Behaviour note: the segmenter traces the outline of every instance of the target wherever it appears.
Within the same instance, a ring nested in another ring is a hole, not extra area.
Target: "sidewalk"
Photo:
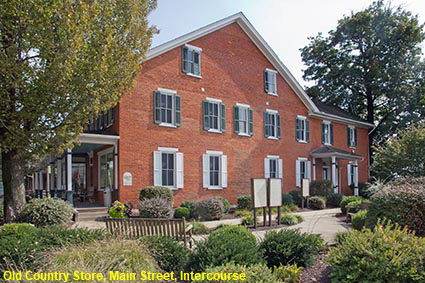
[[[296,225],[281,227],[273,230],[279,230],[287,228],[293,229],[300,228],[301,232],[304,232],[316,234],[320,234],[325,241],[329,244],[333,244],[336,233],[342,231],[347,231],[349,225],[334,216],[341,211],[338,207],[334,209],[329,209],[310,211],[298,212],[292,213],[301,215],[305,220],[301,223]],[[222,224],[237,225],[241,223],[241,219],[226,219],[222,220],[203,222],[210,229],[214,228]],[[86,227],[91,229],[100,228],[106,228],[104,222],[90,221],[84,221],[82,222],[78,222],[72,226],[75,227]],[[265,230],[263,231],[253,231],[253,233],[259,240],[263,239],[266,232],[271,230]],[[201,235],[199,236],[195,236],[195,239],[201,239],[206,237]]]

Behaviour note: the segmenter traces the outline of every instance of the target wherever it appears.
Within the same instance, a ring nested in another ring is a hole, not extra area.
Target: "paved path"
[[[280,230],[286,228],[294,229],[299,227],[302,232],[317,234],[320,234],[328,244],[333,244],[335,235],[338,232],[343,231],[347,231],[349,225],[334,216],[341,211],[338,207],[335,209],[330,209],[300,212],[292,213],[302,215],[304,219],[303,223],[287,227],[282,227],[274,230]],[[240,224],[241,220],[239,219],[227,219],[223,220],[203,222],[209,228],[214,228],[221,224],[235,225]],[[105,228],[105,222],[87,221],[75,223],[73,227],[101,228]],[[262,231],[254,231],[253,233],[258,239],[262,239],[267,231],[268,230]],[[205,236],[197,236],[196,239],[205,238]]]

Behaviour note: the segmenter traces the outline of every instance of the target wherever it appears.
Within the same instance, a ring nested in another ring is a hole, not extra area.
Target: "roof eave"
[[[333,120],[333,121],[340,122],[347,124],[355,125],[355,126],[367,128],[372,128],[375,126],[374,125],[367,122],[364,122],[347,118],[327,113],[318,111],[313,111],[309,113],[309,117],[317,118]]]

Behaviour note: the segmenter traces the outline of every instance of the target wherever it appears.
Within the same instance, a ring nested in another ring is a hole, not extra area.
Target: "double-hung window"
[[[283,163],[279,156],[268,155],[264,160],[264,164],[265,178],[282,178],[283,168]]]
[[[182,49],[182,71],[187,74],[191,76],[200,77],[201,75],[201,53],[202,49],[201,48],[189,45],[186,44]]]
[[[309,127],[309,122],[306,117],[302,116],[297,116],[296,121],[296,140],[299,142],[303,142],[308,143],[309,141],[309,131],[310,125]]]
[[[298,158],[296,161],[296,185],[297,187],[301,187],[302,181],[302,179],[311,179],[311,162],[306,158]]]
[[[323,121],[322,124],[322,143],[325,145],[331,145],[334,143],[333,132],[333,126],[330,121]]]
[[[154,185],[167,187],[173,189],[183,188],[184,179],[183,168],[183,153],[178,152],[178,149],[174,148],[161,148],[154,152]]]
[[[280,116],[277,111],[267,109],[264,113],[264,125],[265,137],[271,139],[280,139],[281,135],[280,118]]]
[[[253,112],[249,105],[241,104],[237,103],[234,107],[234,132],[242,136],[252,136],[253,134]]]
[[[347,129],[347,143],[348,147],[355,148],[357,145],[357,131],[355,127],[353,126],[348,126]]]
[[[154,123],[155,123],[161,126],[176,127],[181,126],[181,99],[174,90],[163,89],[159,88],[158,90],[154,92]]]
[[[221,101],[217,99],[207,98],[207,100],[203,101],[203,112],[204,130],[211,132],[220,133],[224,133],[226,129],[225,120],[225,113],[226,115],[225,105]]]
[[[203,154],[203,187],[210,189],[222,189],[227,187],[227,156],[222,154],[224,152],[216,151],[207,151],[206,154]]]
[[[277,71],[269,69],[265,69],[264,72],[264,86],[265,92],[271,95],[277,95],[277,80],[276,82]]]

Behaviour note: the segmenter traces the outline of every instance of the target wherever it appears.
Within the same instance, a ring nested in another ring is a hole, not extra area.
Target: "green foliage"
[[[254,217],[252,212],[246,215],[241,218],[242,222],[240,223],[245,226],[250,226],[254,225]]]
[[[295,264],[283,265],[282,265],[278,267],[275,266],[273,269],[274,274],[281,280],[286,283],[296,283],[300,282],[301,278],[301,273],[303,269],[303,267],[298,267],[296,263]]]
[[[255,236],[246,228],[242,226],[227,226],[214,231],[213,231],[205,242],[197,242],[195,251],[190,257],[189,268],[194,271],[202,271],[209,267],[219,266],[229,263],[240,264],[249,266],[264,262],[263,261],[262,256],[258,248],[258,245]]]
[[[109,208],[108,213],[111,218],[128,218],[128,216],[126,213],[126,206],[120,202],[119,201],[115,201],[111,207]]]
[[[345,196],[339,193],[332,193],[334,194],[330,194],[327,198],[327,202],[326,200],[327,205],[331,206],[332,207],[340,207],[340,205],[341,201],[344,197]]]
[[[173,193],[169,188],[158,186],[148,186],[143,188],[140,192],[139,196],[139,200],[142,201],[147,200],[145,199],[161,198],[165,200],[169,203],[170,206],[173,206]]]
[[[425,236],[425,187],[423,183],[416,184],[415,180],[411,180],[413,184],[395,185],[388,189],[379,192],[373,195],[371,199],[372,201],[368,208],[368,213],[366,222],[366,226],[370,228],[377,224],[379,219],[388,219],[403,226],[406,226],[410,229],[416,231],[416,235]]]
[[[333,189],[332,182],[329,180],[313,180],[310,184],[310,195],[313,196],[324,196],[326,197],[332,194],[333,194]]]
[[[419,23],[418,17],[400,7],[393,7],[382,0],[377,0],[364,10],[344,16],[338,23],[336,29],[330,31],[328,36],[319,35],[310,39],[310,43],[301,52],[303,62],[307,65],[303,78],[316,83],[306,91],[310,96],[342,108],[359,117],[363,117],[377,126],[368,134],[374,145],[379,144],[387,137],[391,136],[399,129],[406,128],[422,120],[424,109],[421,99],[424,93],[423,81],[424,77],[424,63],[421,57],[421,44],[425,37],[423,25]],[[398,162],[399,158],[398,154],[394,152],[394,162]],[[425,155],[418,152],[418,157]],[[377,101],[386,101],[378,104]],[[418,164],[413,162],[406,164]]]
[[[196,221],[192,221],[192,222],[187,223],[193,225],[192,232],[194,235],[199,235],[208,234],[209,232],[209,230],[207,226],[201,222]]]
[[[3,202],[4,204],[3,198],[0,198],[0,223],[3,222],[4,218],[3,220],[4,216],[4,207]]]
[[[374,175],[380,178],[388,180],[398,176],[413,177],[421,177],[425,175],[425,123],[417,127],[413,127],[407,130],[401,131],[397,137],[388,139],[385,144],[377,148],[374,157],[372,168]]]
[[[359,196],[347,196],[343,198],[340,203],[341,211],[345,216],[346,213],[346,207],[350,202],[355,201],[361,200],[363,199]]]
[[[214,198],[219,200],[222,201],[224,209],[223,213],[226,214],[228,213],[230,209],[230,205],[229,201],[225,198],[220,196],[215,196]]]
[[[33,199],[28,203],[24,207],[21,216],[21,221],[34,224],[36,226],[42,226],[62,224],[66,222],[71,220],[73,212],[71,205],[61,199],[51,198],[45,198],[41,199]]]
[[[283,229],[283,230],[267,232],[265,238],[260,244],[260,249],[263,253],[269,267],[291,264],[295,263],[301,266],[306,266],[312,264],[314,258],[324,246],[324,242],[320,236],[312,234],[302,233],[297,229]]]
[[[282,205],[284,205],[289,206],[294,204],[294,201],[292,195],[291,195],[287,193],[283,193],[282,196]]]
[[[274,274],[267,266],[259,264],[255,265],[248,266],[240,265],[236,265],[233,263],[228,263],[228,264],[216,267],[207,268],[204,272],[214,274],[238,273],[246,275],[246,279],[242,280],[234,280],[227,278],[224,280],[203,280],[191,281],[194,283],[225,283],[234,282],[257,283],[285,283],[278,278],[278,274]],[[288,283],[292,283],[290,280]]]
[[[350,213],[357,212],[360,210],[362,204],[362,200],[354,200],[350,202],[345,206],[356,207],[350,209]]]
[[[240,217],[242,217],[252,214],[252,211],[248,210],[239,209],[235,211],[235,216]]]
[[[245,195],[237,198],[237,209],[241,209],[250,210],[252,209],[252,200],[251,195]]]
[[[384,227],[378,224],[373,231],[366,229],[359,231],[353,229],[346,233],[337,246],[331,249],[327,261],[332,265],[331,282],[343,282],[352,283],[362,282],[366,283],[385,282],[425,282],[425,238],[416,237],[406,229],[402,229],[398,226],[391,225]]]
[[[358,182],[359,197],[360,195],[363,198],[369,198],[370,196],[368,189],[370,185],[369,183],[365,182]],[[354,184],[352,184],[348,187],[350,187],[352,193],[354,194],[354,190],[355,188]]]
[[[180,206],[180,207],[184,207],[189,209],[190,213],[189,219],[190,218],[194,218],[194,209],[196,202],[195,200],[187,200],[183,202],[182,202]]]
[[[182,245],[177,241],[170,237],[160,236],[153,236],[151,237],[145,237],[141,239],[141,242],[147,246],[151,253],[158,263],[159,267],[163,270],[167,272],[173,272],[177,273],[180,271],[184,270],[187,263],[189,254],[189,250]]]
[[[174,218],[183,218],[183,217],[187,219],[189,218],[190,214],[190,210],[188,208],[184,207],[179,207],[175,209],[174,214]]]
[[[360,210],[351,218],[353,228],[357,230],[362,230],[365,225],[366,220],[367,216],[367,210]]]
[[[298,215],[286,214],[282,214],[280,218],[280,223],[284,225],[288,225],[291,226],[291,225],[295,225],[303,221],[303,220],[302,216]]]
[[[326,202],[322,197],[316,196],[312,196],[314,197],[310,197],[309,200],[308,205],[309,203],[309,208],[316,210],[320,210],[326,208]]]
[[[171,218],[173,211],[172,207],[169,202],[169,201],[163,198],[157,197],[153,197],[155,198],[150,198],[139,201],[138,208],[140,217],[145,218]]]
[[[335,242],[339,245],[345,244],[344,243],[346,239],[349,235],[349,232],[341,231],[340,231],[336,233],[335,238]]]
[[[205,221],[213,220],[217,220],[221,218],[223,216],[224,206],[222,201],[215,198],[207,198],[209,199],[204,199],[196,203],[194,209],[194,215],[196,219],[199,219]]]
[[[302,200],[303,198],[300,190],[294,190],[289,192],[289,193],[292,197],[295,205],[296,204],[299,207],[303,206],[302,205]]]

